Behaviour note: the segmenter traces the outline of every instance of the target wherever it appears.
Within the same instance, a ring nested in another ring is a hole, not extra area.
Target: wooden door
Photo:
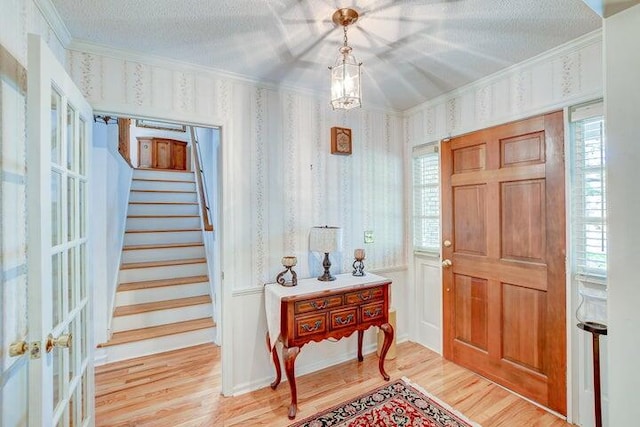
[[[89,255],[88,224],[89,159],[93,116],[91,108],[43,40],[36,35],[29,35],[28,104],[28,194],[28,299],[30,355],[29,360],[29,400],[28,425],[32,427],[93,425],[93,389],[92,300]]]
[[[186,143],[177,141],[174,141],[172,145],[172,156],[171,154],[172,162],[172,166],[171,164],[172,169],[181,170],[186,170]]]
[[[565,262],[565,225],[563,137],[563,112],[551,114],[488,129],[455,138],[442,144],[443,283],[444,307],[444,353],[445,357],[562,414],[566,414]]]
[[[142,138],[138,137],[138,144],[139,148],[138,153],[138,168],[153,168],[153,138]]]
[[[171,141],[162,139],[155,139],[154,144],[154,168],[167,169],[171,169],[172,165],[171,154]]]

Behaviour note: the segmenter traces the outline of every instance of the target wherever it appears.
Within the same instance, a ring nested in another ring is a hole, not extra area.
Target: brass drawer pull
[[[368,294],[367,292],[365,297],[365,293],[359,293],[358,295],[361,301],[366,301],[372,298],[373,294],[373,292],[372,291],[368,291]]]
[[[336,323],[340,325],[346,325],[352,322],[354,317],[353,314],[349,314],[345,319],[339,316],[336,317]]]
[[[320,306],[316,301],[312,301],[310,304],[314,309],[318,310],[325,309],[328,305],[329,301],[326,298]]]
[[[307,324],[306,323],[301,326],[302,329],[307,332],[313,332],[318,330],[321,325],[321,320],[318,320],[314,323],[316,324],[312,327],[311,327]]]
[[[375,312],[372,313],[369,309],[368,311],[368,309],[364,311],[365,317],[371,318],[379,316],[381,313],[381,308],[377,308]]]

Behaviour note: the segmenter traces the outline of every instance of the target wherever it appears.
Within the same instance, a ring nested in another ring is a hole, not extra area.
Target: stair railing
[[[195,164],[195,170],[200,199],[200,206],[201,206],[204,231],[213,231],[214,228],[211,222],[211,211],[208,196],[206,181],[200,159],[201,159],[200,148],[194,127],[190,125],[191,138],[193,145],[193,153]]]

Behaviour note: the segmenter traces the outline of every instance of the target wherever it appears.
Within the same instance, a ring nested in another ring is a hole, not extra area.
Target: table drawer
[[[378,320],[385,317],[384,306],[384,302],[377,302],[363,305],[359,308],[360,310],[360,314],[361,322],[365,323]]]
[[[354,304],[363,302],[383,299],[383,295],[384,291],[382,287],[378,287],[376,288],[372,288],[349,293],[345,294],[346,304]]]
[[[295,317],[296,338],[323,333],[327,331],[326,320],[326,312],[321,314],[317,314],[300,317]]]
[[[354,308],[332,311],[329,313],[330,329],[334,330],[343,328],[357,324],[357,310],[354,306]]]
[[[332,308],[341,306],[343,302],[342,295],[334,295],[330,296],[299,301],[295,302],[295,313],[297,314],[310,312]]]

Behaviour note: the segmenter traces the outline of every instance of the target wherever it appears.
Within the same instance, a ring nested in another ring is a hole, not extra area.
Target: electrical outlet
[[[369,244],[374,242],[374,235],[372,230],[366,230],[368,231],[364,231],[364,242],[365,244]]]

